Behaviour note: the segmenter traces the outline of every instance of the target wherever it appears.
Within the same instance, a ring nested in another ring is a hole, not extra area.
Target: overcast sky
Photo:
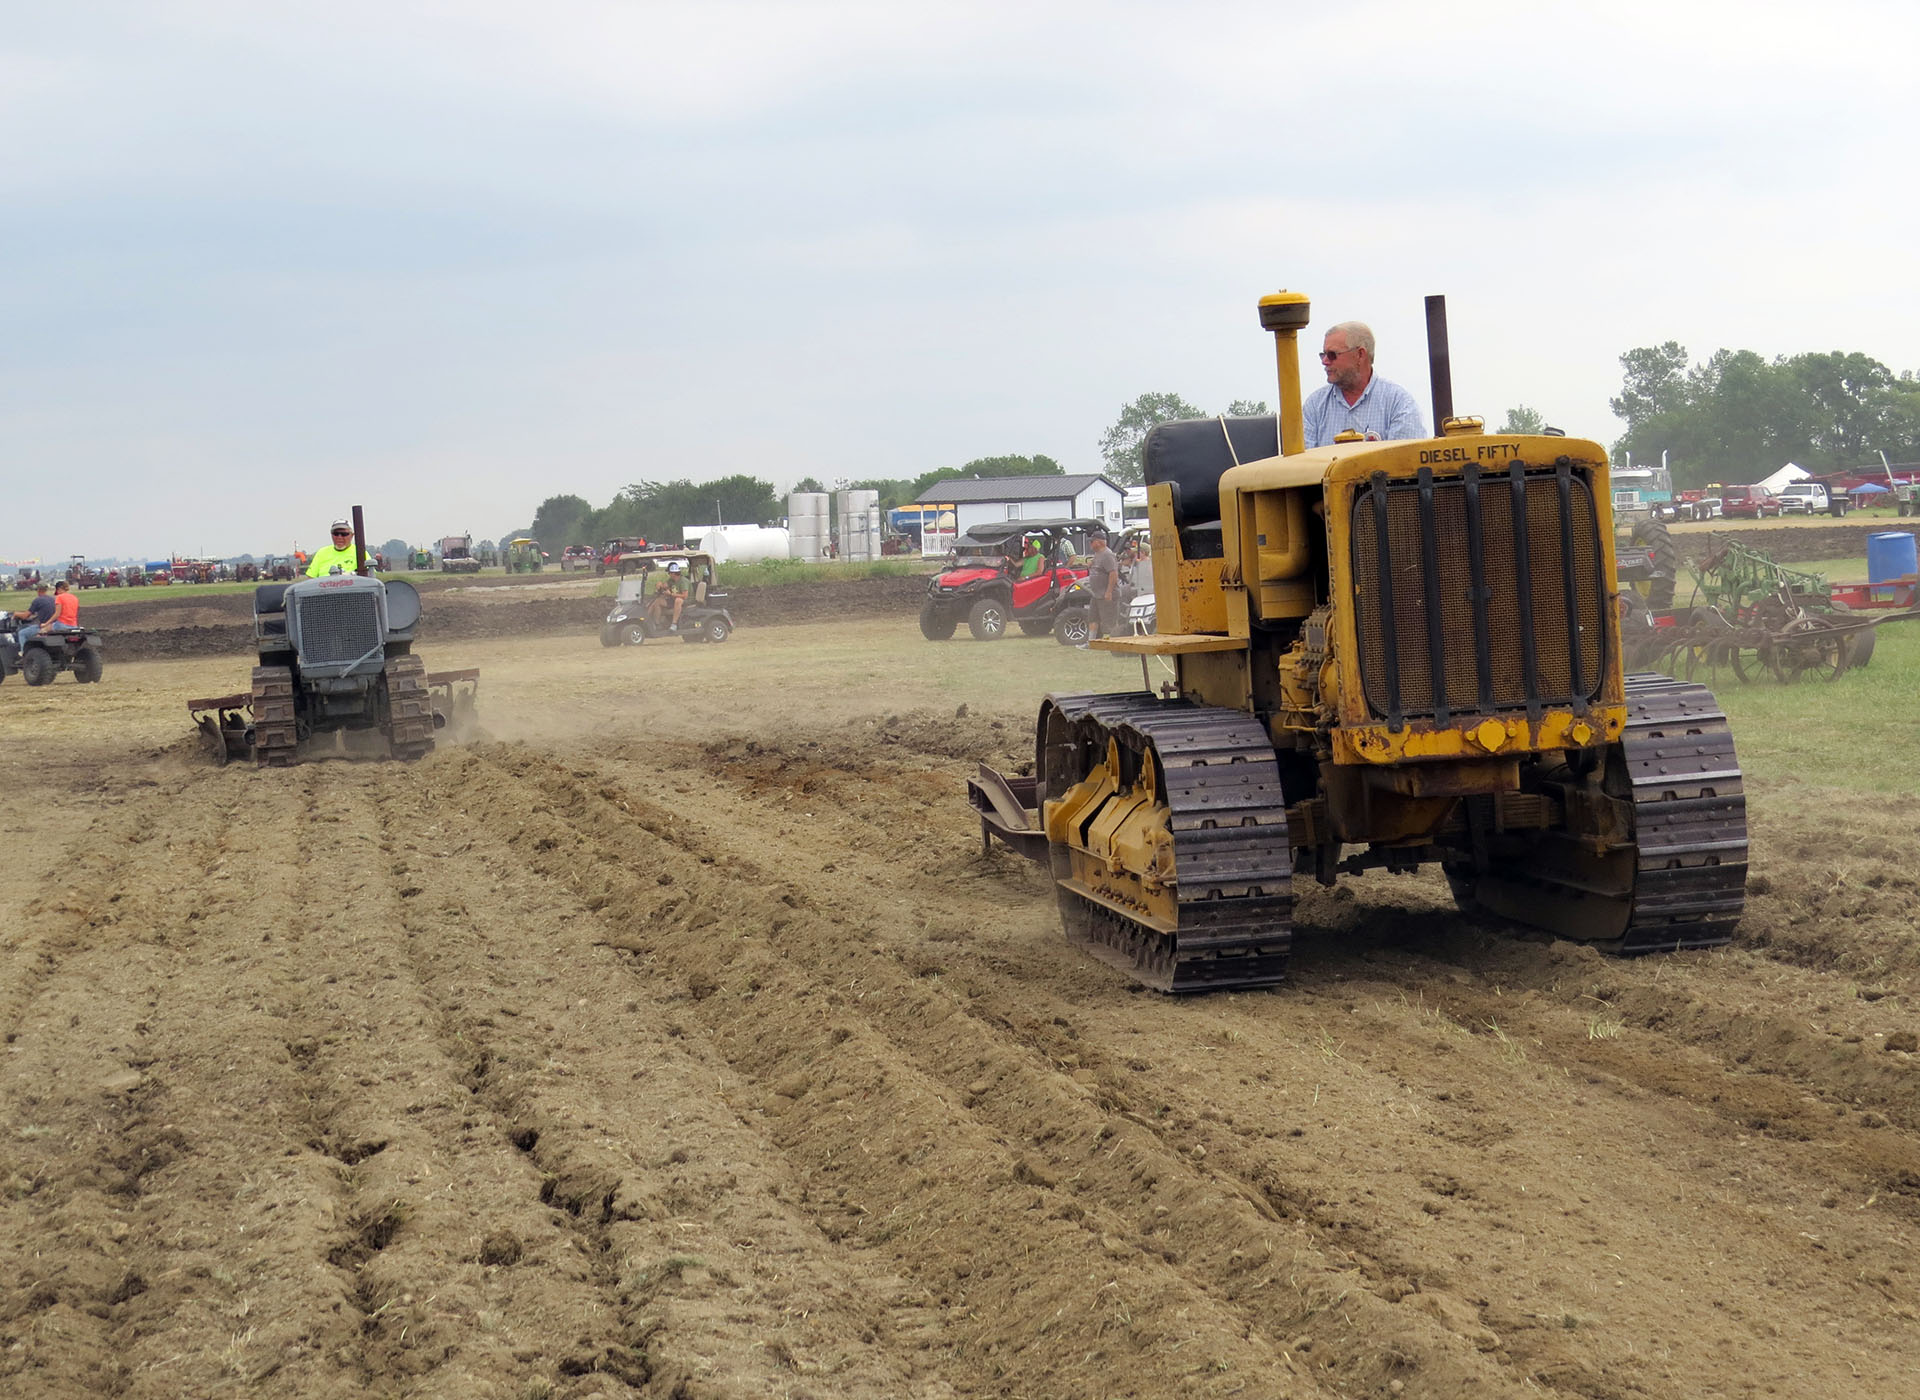
[[[1920,367],[1913,125],[1920,6],[1858,3],[1344,4],[512,3],[501,0],[156,0],[143,4],[0,0],[0,436],[8,484],[0,558],[282,551],[318,543],[330,518],[363,502],[374,538],[498,534],[562,491],[602,505],[627,482],[750,473],[774,482],[908,475],[986,455],[1048,453],[1073,471],[1098,469],[1098,437],[1139,393],[1174,390],[1206,410],[1274,394],[1271,344],[1257,328],[1257,298],[1284,285],[1313,296],[1311,347],[1334,320],[1371,320],[1382,370],[1427,401],[1422,296],[1448,295],[1457,409],[1497,420],[1523,402],[1573,433],[1611,440],[1622,350],[1676,338],[1692,352],[1864,350],[1899,370]]]

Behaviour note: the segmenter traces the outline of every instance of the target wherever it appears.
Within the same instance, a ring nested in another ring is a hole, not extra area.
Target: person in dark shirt
[[[16,631],[16,644],[23,647],[30,638],[38,634],[55,616],[56,606],[46,584],[37,585],[36,595],[26,610],[15,613],[15,617],[24,623]]]
[[[1095,533],[1089,541],[1090,554],[1088,560],[1089,575],[1087,582],[1093,597],[1094,636],[1102,637],[1113,636],[1117,633],[1119,596],[1119,561],[1109,547],[1104,534]]]

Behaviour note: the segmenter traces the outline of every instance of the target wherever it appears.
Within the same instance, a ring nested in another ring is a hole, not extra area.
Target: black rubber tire
[[[603,647],[611,648],[619,646],[622,640],[620,630],[617,624],[607,624],[601,629],[600,638]]]
[[[1649,581],[1646,597],[1648,605],[1655,610],[1673,607],[1678,571],[1678,553],[1667,526],[1659,521],[1647,520],[1634,525],[1630,541],[1631,545],[1650,549],[1655,570],[1665,576]]]
[[[50,683],[58,672],[51,657],[42,647],[29,647],[20,658],[20,671],[27,686],[41,686]]]
[[[957,629],[958,621],[951,611],[930,601],[923,606],[920,615],[920,629],[925,639],[938,642],[950,640]]]
[[[96,683],[101,679],[104,669],[102,655],[96,647],[89,645],[83,647],[76,655],[72,668],[77,682],[84,684]]]
[[[1046,636],[1052,631],[1053,623],[1048,620],[1022,619],[1016,623],[1023,634],[1030,637]]]
[[[634,646],[642,645],[647,640],[648,634],[645,625],[641,623],[628,623],[621,626],[621,637],[623,642]]]
[[[985,597],[976,601],[969,611],[967,620],[971,634],[977,641],[996,641],[1005,636],[1008,618],[1008,608],[1004,602],[994,597]]]
[[[723,617],[711,617],[695,632],[702,640],[715,644],[727,642],[732,628]]]
[[[1064,610],[1055,620],[1053,631],[1056,640],[1063,646],[1081,646],[1089,640],[1091,635],[1091,617],[1087,609],[1077,607]]]

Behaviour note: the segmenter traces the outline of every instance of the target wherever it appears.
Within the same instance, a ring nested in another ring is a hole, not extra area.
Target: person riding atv
[[[80,684],[99,681],[104,670],[97,634],[77,625],[77,606],[64,580],[56,585],[59,595],[43,610],[0,614],[0,681],[17,670],[31,687],[48,684],[60,671],[71,671]],[[41,585],[41,598],[45,598],[45,585]]]
[[[1012,622],[1030,637],[1050,633],[1073,584],[1087,575],[1085,566],[1071,561],[1091,535],[1105,527],[1094,519],[1052,519],[977,525],[956,540],[954,550],[940,574],[931,581],[919,616],[922,635],[930,641],[948,641],[964,619],[976,640],[998,640]]]

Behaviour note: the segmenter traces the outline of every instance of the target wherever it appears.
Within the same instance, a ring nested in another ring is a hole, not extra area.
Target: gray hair
[[[1374,360],[1376,343],[1374,335],[1369,326],[1364,323],[1356,321],[1346,321],[1329,328],[1327,334],[1331,335],[1337,332],[1345,336],[1349,348],[1359,348],[1365,351],[1370,362]]]

